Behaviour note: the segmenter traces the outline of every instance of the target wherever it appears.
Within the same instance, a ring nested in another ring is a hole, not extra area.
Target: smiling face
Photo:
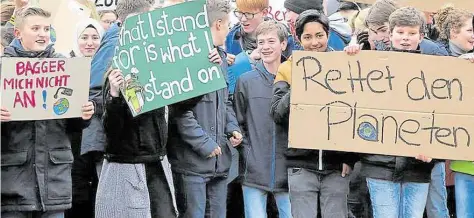
[[[420,26],[395,26],[391,34],[391,42],[393,47],[397,49],[404,50],[417,50],[418,46],[423,38],[423,34],[420,33]]]
[[[15,29],[15,33],[16,37],[20,40],[23,47],[26,51],[44,51],[49,44],[50,40],[50,26],[51,24],[50,19],[42,16],[38,16],[30,16],[25,18],[23,23],[19,27]]]
[[[467,19],[464,23],[464,24],[458,31],[452,30],[450,40],[458,46],[465,51],[470,51],[474,49],[474,34],[473,23],[473,19],[471,18],[472,19]]]
[[[323,25],[317,22],[310,22],[306,24],[305,24],[303,32],[301,36],[301,44],[303,47],[305,51],[311,51],[324,52],[327,50],[328,44],[328,36],[326,32],[323,27]]]
[[[83,31],[78,40],[78,43],[80,51],[85,57],[91,57],[94,55],[98,48],[100,43],[100,37],[96,29],[94,28],[88,27]]]
[[[264,63],[271,64],[276,62],[280,62],[281,58],[282,52],[286,49],[287,43],[286,41],[281,42],[278,36],[277,30],[273,30],[269,32],[261,34],[257,36],[258,50],[260,51],[261,57]]]

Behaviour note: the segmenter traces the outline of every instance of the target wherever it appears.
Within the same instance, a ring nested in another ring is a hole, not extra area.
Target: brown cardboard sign
[[[474,12],[474,1],[470,0],[396,0],[400,6],[409,6],[414,7],[422,11],[429,12],[435,12],[439,10],[441,8],[448,4],[450,4],[457,8],[461,8],[469,11]],[[372,4],[377,0],[351,0],[354,2],[370,4]]]
[[[291,106],[289,138],[289,146],[295,148],[331,150],[415,157],[420,154],[441,159],[464,160],[474,160],[474,64],[460,58],[431,56],[407,53],[364,51],[353,57],[340,52],[322,53],[299,51],[293,54]]]
[[[9,110],[13,121],[26,120],[62,119],[64,118],[81,117],[81,113],[82,105],[86,103],[89,95],[90,65],[91,58],[48,58],[44,59],[30,58],[17,58],[3,57],[1,68],[1,106]]]

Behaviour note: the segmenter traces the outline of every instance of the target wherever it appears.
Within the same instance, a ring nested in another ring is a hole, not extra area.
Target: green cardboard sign
[[[208,93],[227,87],[226,82],[220,66],[209,62],[208,56],[210,51],[214,48],[210,30],[206,7],[204,0],[197,0],[159,9],[127,18],[121,30],[118,44],[115,50],[113,61],[114,66],[123,72],[125,80],[122,92],[134,116],[168,105]]]

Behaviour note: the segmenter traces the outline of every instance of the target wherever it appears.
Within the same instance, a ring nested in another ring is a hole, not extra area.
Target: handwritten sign
[[[95,0],[95,4],[97,9],[97,11],[108,10],[115,10],[118,2],[120,0]]]
[[[131,109],[133,116],[158,108],[194,97],[218,90],[226,87],[226,81],[219,65],[210,63],[208,57],[209,53],[213,47],[213,42],[210,31],[206,8],[204,0],[187,2],[138,15],[127,19],[121,31],[119,41],[113,61],[115,66],[123,71],[125,78],[125,85],[122,92]]]
[[[276,21],[278,21],[286,24],[286,17],[287,11],[284,7],[284,0],[273,0],[269,2],[268,12],[266,16]],[[231,16],[231,24],[237,24],[239,21],[237,17],[233,16]],[[233,8],[236,8],[236,0],[232,0],[231,3]]]
[[[365,51],[356,56],[349,56],[339,52],[315,53],[298,51],[294,54],[293,65],[289,141],[290,147],[302,148],[359,152],[413,157],[420,154],[442,159],[465,160],[474,160],[474,108],[474,65],[465,60],[451,57],[442,57],[390,52]]]
[[[414,7],[422,11],[429,12],[435,12],[437,11],[444,6],[448,4],[451,4],[455,6],[453,7],[465,9],[474,12],[474,2],[470,0],[428,0],[430,1],[424,0],[397,0],[397,3],[401,6],[409,6]],[[377,0],[352,0],[355,2],[370,4],[372,4]]]
[[[2,77],[0,86],[2,95],[1,100],[2,107],[8,108],[12,115],[12,120],[35,120],[56,119],[80,117],[82,105],[88,101],[88,87],[90,75],[90,58],[71,58],[73,59],[59,58],[38,59],[34,58],[11,58],[3,57],[1,69]]]

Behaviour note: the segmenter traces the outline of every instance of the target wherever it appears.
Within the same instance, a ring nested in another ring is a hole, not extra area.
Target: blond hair
[[[206,4],[207,14],[208,12],[209,23],[212,24],[216,21],[219,20],[226,20],[229,18],[229,14],[231,10],[231,6],[229,0],[207,0]]]
[[[288,32],[286,28],[282,23],[272,20],[267,20],[269,21],[265,21],[260,24],[259,25],[256,30],[256,33],[257,39],[259,35],[267,34],[273,31],[276,31],[278,37],[280,41],[280,42],[287,41],[288,36]]]
[[[261,10],[265,9],[269,7],[269,0],[236,0],[236,5],[238,10],[246,11]]]
[[[41,8],[35,7],[29,7],[19,13],[19,14],[15,21],[15,27],[17,28],[21,27],[27,18],[31,16],[38,16],[46,18],[50,18],[51,17],[51,13]]]
[[[393,32],[393,29],[397,26],[402,26],[419,27],[420,34],[421,32],[422,34],[425,28],[426,24],[426,23],[424,15],[422,15],[422,12],[412,7],[403,7],[398,9],[390,15],[389,20],[389,26],[390,32]]]
[[[436,25],[436,28],[440,31],[439,38],[443,40],[449,40],[451,31],[459,32],[464,25],[467,20],[473,20],[473,14],[467,10],[461,9],[456,8],[450,5],[448,5],[438,11],[434,17]]]
[[[348,22],[352,29],[354,33],[358,33],[366,29],[367,29],[365,22],[367,16],[370,9],[371,8],[367,8],[360,11],[352,17],[350,18],[349,22]]]

